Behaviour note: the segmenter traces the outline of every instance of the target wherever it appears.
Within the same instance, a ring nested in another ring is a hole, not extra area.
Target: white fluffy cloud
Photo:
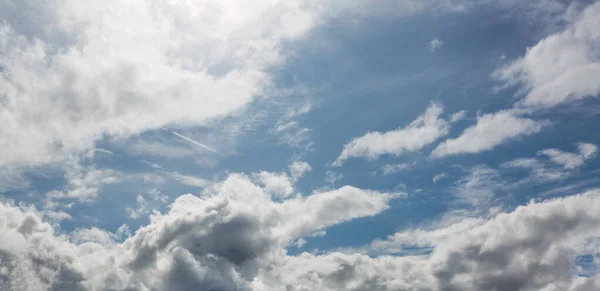
[[[208,189],[200,196],[184,195],[177,198],[166,213],[153,215],[149,224],[141,228],[123,242],[116,241],[117,235],[97,229],[81,229],[67,235],[60,235],[33,210],[0,203],[0,260],[2,264],[0,286],[4,290],[253,290],[532,290],[594,290],[600,287],[598,278],[580,278],[573,274],[576,255],[598,252],[600,233],[600,190],[560,199],[531,203],[512,212],[499,214],[489,219],[465,219],[441,228],[408,230],[374,242],[368,249],[378,253],[401,253],[408,248],[428,248],[431,254],[400,257],[385,255],[372,257],[360,254],[336,253],[288,255],[284,249],[296,240],[332,225],[361,217],[375,215],[388,208],[388,201],[396,196],[346,186],[339,189],[275,202],[268,193],[244,175],[232,174],[225,180]]]
[[[521,206],[513,212],[500,214],[489,220],[475,219],[467,219],[443,228],[433,229],[417,229],[397,233],[384,240],[375,241],[370,247],[378,252],[387,251],[393,253],[404,252],[406,248],[423,247],[431,248],[432,252],[427,261],[414,260],[424,265],[420,278],[430,278],[429,284],[422,288],[381,288],[381,290],[594,290],[599,287],[597,278],[579,278],[573,275],[574,261],[576,255],[596,252],[600,229],[597,224],[600,216],[595,212],[600,205],[600,192],[592,191],[585,194]]]
[[[290,166],[290,174],[261,172],[252,178],[237,173],[216,184],[196,177],[173,174],[182,183],[206,188],[199,196],[181,195],[164,214],[154,213],[149,223],[121,242],[118,235],[94,228],[61,233],[41,218],[47,215],[26,207],[0,202],[0,290],[403,290],[599,290],[598,276],[589,279],[572,276],[574,255],[598,252],[595,242],[600,235],[600,193],[594,192],[552,201],[533,203],[490,219],[465,220],[440,229],[411,231],[395,234],[387,240],[374,243],[370,248],[385,253],[399,253],[407,247],[426,247],[433,251],[428,255],[402,257],[336,253],[288,255],[285,248],[336,224],[381,213],[396,195],[346,186],[331,191],[318,191],[307,196],[294,195],[294,183],[310,170],[308,163],[296,162]],[[245,4],[234,1],[105,1],[94,3],[75,1],[0,1],[0,14],[5,21],[0,27],[0,164],[0,175],[15,180],[16,174],[2,172],[14,166],[35,165],[66,158],[89,148],[100,138],[126,138],[146,131],[172,125],[201,125],[239,110],[270,85],[269,69],[284,60],[280,48],[283,41],[298,39],[336,11],[346,9],[362,13],[412,13],[431,8],[464,11],[476,5],[468,1],[384,1],[386,5],[371,5],[371,1],[259,1]],[[376,158],[383,154],[396,154],[418,150],[447,134],[449,124],[463,117],[464,113],[454,114],[449,121],[440,118],[441,106],[433,104],[423,115],[406,127],[385,133],[370,133],[347,144],[337,162],[354,157]],[[102,185],[114,182],[117,173],[79,164],[66,164],[67,191],[50,193],[51,198],[92,198]],[[540,122],[516,116],[496,117],[502,113],[481,117],[482,124],[495,117],[521,129],[519,134],[507,133],[484,142],[479,124],[462,134],[480,141],[474,152],[487,149],[501,141],[539,130]],[[136,216],[150,212],[156,203],[166,202],[161,191],[140,195],[138,208],[129,210]],[[578,164],[575,158],[561,151],[543,153],[567,168]],[[140,151],[182,157],[180,152],[153,144],[140,144]],[[475,191],[484,181],[485,171],[464,183]],[[582,144],[579,155],[585,162],[597,149]],[[336,184],[342,175],[327,171],[327,179]],[[461,197],[475,206],[483,205],[465,193]],[[460,137],[453,140],[455,149],[462,147]]]
[[[505,82],[505,86],[524,85],[521,91],[526,92],[526,97],[515,106],[532,110],[551,107],[564,103],[600,94],[600,83],[596,80],[600,72],[600,62],[598,61],[600,36],[598,28],[600,24],[600,3],[594,3],[585,8],[582,12],[571,20],[564,31],[550,35],[539,42],[533,47],[528,49],[525,56],[504,67],[499,69],[492,74],[494,78]],[[521,109],[519,109],[501,111],[479,117],[476,125],[469,128],[458,138],[447,140],[436,148],[432,153],[432,157],[437,158],[451,155],[467,153],[477,153],[491,149],[498,145],[515,138],[540,132],[543,123],[513,114]],[[555,4],[550,2],[546,3],[537,3],[550,7]]]
[[[519,116],[514,110],[505,110],[494,113],[488,114],[478,117],[477,124],[468,128],[458,137],[446,140],[435,148],[431,154],[431,158],[439,158],[452,155],[471,153],[477,153],[489,150],[507,141],[515,139],[520,137],[537,133],[542,129],[546,122],[542,121],[538,121]]]
[[[104,1],[92,3],[77,1],[28,1],[1,1],[3,23],[0,27],[0,88],[2,94],[0,112],[0,145],[3,149],[0,159],[0,164],[40,164],[64,154],[92,147],[97,139],[104,137],[126,137],[172,124],[201,125],[214,118],[222,117],[243,108],[271,82],[267,69],[284,61],[280,49],[282,41],[298,39],[324,20],[319,4],[308,1],[256,1],[244,4],[234,1]]]
[[[150,130],[172,125],[205,125],[211,120],[226,116],[243,108],[270,85],[269,69],[283,63],[282,43],[299,39],[331,17],[342,15],[407,15],[433,8],[437,11],[463,11],[476,5],[470,1],[386,1],[374,6],[368,1],[269,1],[259,0],[243,4],[238,1],[159,1],[151,0],[119,1],[115,0],[86,3],[79,1],[36,0],[14,1],[2,0],[0,4],[0,89],[1,94],[0,127],[0,164],[37,165],[58,159],[64,155],[90,148],[102,137],[125,138]]]
[[[57,235],[52,227],[40,219],[40,215],[34,210],[16,207],[8,204],[0,204],[0,260],[2,268],[0,275],[1,290],[186,290],[194,289],[239,290],[250,290],[250,283],[271,260],[284,254],[284,248],[294,240],[339,223],[360,217],[374,215],[388,208],[388,202],[394,195],[359,189],[347,186],[328,192],[319,192],[303,198],[299,197],[274,202],[266,191],[254,184],[246,176],[233,174],[224,181],[210,188],[200,197],[185,195],[178,197],[165,214],[154,214],[149,225],[143,227],[122,243],[115,242],[116,236],[97,229],[78,230],[68,236]]]
[[[400,155],[404,153],[418,150],[432,143],[448,133],[449,126],[448,122],[440,117],[443,112],[442,106],[437,103],[433,103],[426,111],[425,113],[405,127],[383,133],[379,132],[370,132],[361,137],[355,138],[344,146],[343,150],[333,165],[339,166],[346,160],[350,158],[361,157],[369,159],[375,159],[384,154],[389,154]]]
[[[527,51],[526,55],[494,73],[494,77],[507,82],[507,85],[524,84],[529,91],[522,102],[522,106],[527,106],[547,108],[555,106],[559,104],[600,94],[600,83],[598,79],[600,72],[600,62],[598,56],[600,52],[600,3],[594,3],[588,7],[570,23],[564,31],[548,36]]]

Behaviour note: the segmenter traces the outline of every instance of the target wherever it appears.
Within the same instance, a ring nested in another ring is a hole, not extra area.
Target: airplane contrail
[[[221,154],[215,150],[210,147],[203,144],[195,140],[181,134],[177,132],[173,131],[172,132],[173,134],[180,138],[196,145],[200,147],[218,155],[221,156]]]

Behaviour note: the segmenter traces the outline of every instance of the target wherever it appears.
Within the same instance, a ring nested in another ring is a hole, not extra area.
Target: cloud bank
[[[369,256],[357,253],[303,253],[295,256],[287,254],[286,247],[298,239],[339,223],[362,217],[375,215],[388,208],[388,201],[397,196],[347,186],[327,192],[318,192],[306,197],[294,197],[275,202],[267,191],[251,182],[251,178],[238,174],[233,174],[225,180],[205,191],[202,196],[183,195],[176,199],[167,212],[153,214],[149,223],[121,242],[117,235],[97,229],[78,230],[69,234],[60,234],[33,209],[4,203],[0,204],[1,235],[0,250],[2,265],[0,284],[3,290],[309,290],[593,290],[600,287],[598,277],[582,278],[573,273],[576,256],[597,252],[597,239],[600,234],[600,191],[594,191],[559,199],[531,203],[508,213],[501,213],[489,219],[465,219],[441,228],[407,230],[374,242],[367,248],[381,255]],[[386,255],[413,247],[430,248],[430,254],[401,256]]]

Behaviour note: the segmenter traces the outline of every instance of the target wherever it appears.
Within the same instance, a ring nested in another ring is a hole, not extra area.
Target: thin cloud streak
[[[172,133],[178,137],[200,147],[209,151],[220,156],[224,156],[218,152],[210,147],[199,142],[195,140],[181,134],[177,132],[174,131],[170,132]]]

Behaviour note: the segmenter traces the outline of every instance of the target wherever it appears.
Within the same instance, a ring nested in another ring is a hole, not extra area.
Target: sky
[[[0,0],[0,290],[128,290],[287,291],[332,290],[509,291],[513,290],[576,291],[600,290],[600,163],[598,156],[600,103],[600,2],[589,0],[477,0],[284,0],[133,0],[129,1],[31,0]]]

